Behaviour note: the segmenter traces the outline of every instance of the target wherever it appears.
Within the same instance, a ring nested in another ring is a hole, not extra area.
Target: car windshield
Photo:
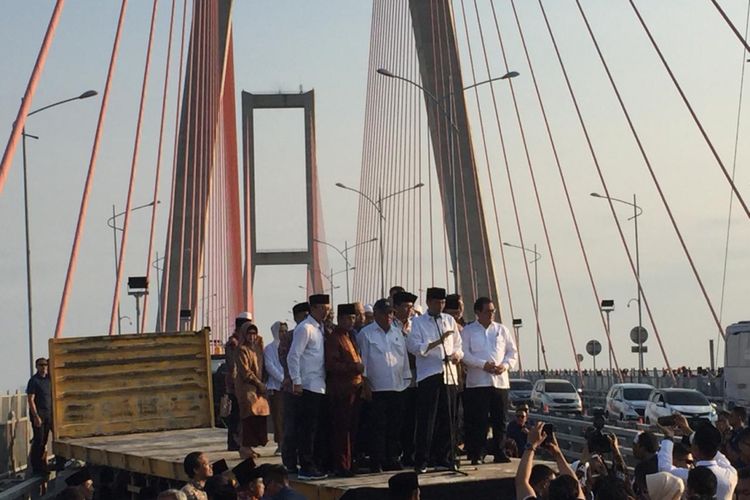
[[[651,388],[625,388],[623,391],[623,399],[631,401],[643,401],[648,400],[650,394],[652,390]]]
[[[680,391],[678,392],[666,392],[664,395],[667,403],[673,405],[683,405],[704,406],[708,406],[709,402],[703,394],[691,391]]]
[[[515,391],[522,390],[531,391],[532,389],[532,383],[529,381],[510,381],[510,389],[513,390],[517,390]]]
[[[545,382],[545,392],[552,393],[575,393],[576,391],[572,384],[565,382]]]

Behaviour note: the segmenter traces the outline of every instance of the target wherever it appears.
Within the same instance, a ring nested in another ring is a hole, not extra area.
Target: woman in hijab
[[[681,479],[668,472],[659,472],[654,474],[650,474],[646,476],[647,491],[648,495],[651,500],[679,500],[684,492],[684,485]]]
[[[238,403],[241,421],[241,437],[240,457],[247,458],[260,456],[251,448],[267,445],[266,418],[269,414],[269,405],[265,397],[266,387],[262,381],[263,365],[263,344],[257,326],[249,322],[242,325],[238,333],[240,344],[236,351],[235,376],[235,390]]]

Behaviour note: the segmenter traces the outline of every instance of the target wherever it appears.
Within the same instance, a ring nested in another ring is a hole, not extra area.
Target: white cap
[[[365,313],[372,313],[374,312],[372,304],[366,304],[364,308]]]
[[[421,306],[417,304],[414,304],[413,309],[416,314],[421,315],[423,314],[423,310]]]
[[[237,315],[237,319],[246,319],[251,321],[253,320],[253,316],[252,313],[248,312],[242,312]]]

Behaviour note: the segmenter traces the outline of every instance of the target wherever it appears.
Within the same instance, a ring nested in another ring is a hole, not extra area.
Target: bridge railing
[[[31,422],[28,417],[27,397],[25,393],[17,391],[13,394],[9,393],[4,395],[0,395],[0,478],[11,476],[26,469],[32,430]]]

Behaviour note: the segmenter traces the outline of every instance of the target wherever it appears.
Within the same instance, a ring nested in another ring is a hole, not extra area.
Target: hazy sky
[[[317,153],[327,240],[340,246],[355,239],[357,200],[334,187],[335,181],[358,187],[360,168],[372,2],[365,0],[278,0],[271,2],[236,0],[234,22],[237,103],[241,89],[258,92],[316,90]],[[710,296],[719,310],[729,188],[643,33],[627,1],[583,2]],[[672,365],[708,365],[708,338],[716,338],[716,329],[595,54],[572,0],[545,3],[613,196],[629,199],[635,191],[645,213],[640,220],[642,281]],[[45,355],[54,326],[100,102],[97,98],[73,102],[29,119],[26,130],[41,137],[29,144],[29,186],[34,296],[35,353]],[[108,324],[114,274],[112,234],[106,223],[114,205],[124,208],[151,2],[130,2],[65,333],[69,336],[105,334]],[[536,2],[519,2],[519,13],[601,296],[617,301],[611,327],[621,366],[635,366],[627,333],[637,322],[635,307],[625,308],[636,289],[606,203],[587,196],[591,191],[601,191]],[[710,4],[703,0],[642,0],[637,2],[726,165],[731,167],[743,49]],[[508,0],[495,1],[511,68],[522,74],[514,81],[578,350],[591,338],[605,339],[564,200]],[[305,242],[297,222],[302,213],[293,200],[303,194],[303,184],[286,181],[304,171],[300,112],[262,112],[256,117],[260,203],[259,229],[264,248],[300,248]],[[66,6],[32,109],[85,91],[102,89],[119,7],[119,1],[69,0]],[[0,322],[5,347],[0,352],[0,389],[20,388],[28,374],[28,357],[21,164],[20,147],[0,200]],[[571,351],[507,87],[496,87],[526,245],[537,244],[543,256],[539,266],[540,316],[551,367],[572,366]],[[54,2],[10,0],[0,6],[0,71],[0,119],[11,127]],[[152,188],[169,4],[161,3],[152,72],[134,204],[147,202]],[[275,319],[288,318],[292,301],[303,299],[303,268],[259,269],[255,286],[256,313],[264,332]],[[747,318],[750,227],[744,214],[735,207],[729,251],[727,288],[722,317],[724,325]],[[479,92],[504,239],[518,244],[488,89]],[[506,254],[516,315],[524,319],[522,347],[527,365],[534,365],[533,316],[520,253],[510,250]],[[473,92],[467,98],[497,277],[501,278],[498,243],[488,196],[487,174]],[[145,211],[133,215],[125,275],[143,274],[147,249],[148,215]],[[736,182],[742,194],[750,197],[745,112],[741,121]],[[162,253],[169,196],[169,173],[164,173],[160,190],[161,207],[157,249]],[[455,2],[465,84],[472,83],[460,1]],[[721,1],[740,31],[744,30],[747,1]],[[652,333],[646,364],[663,366]],[[492,26],[488,0],[477,0],[486,30]],[[135,318],[133,299],[122,293],[122,313]],[[630,243],[633,229],[626,206],[619,212]],[[500,68],[496,37],[490,38],[492,67]],[[470,41],[477,61],[477,26],[469,21]],[[331,265],[342,270],[341,257],[329,252]],[[474,2],[466,1],[467,17],[473,21]],[[171,165],[171,146],[164,149],[164,165]],[[343,299],[343,281],[335,299]]]

